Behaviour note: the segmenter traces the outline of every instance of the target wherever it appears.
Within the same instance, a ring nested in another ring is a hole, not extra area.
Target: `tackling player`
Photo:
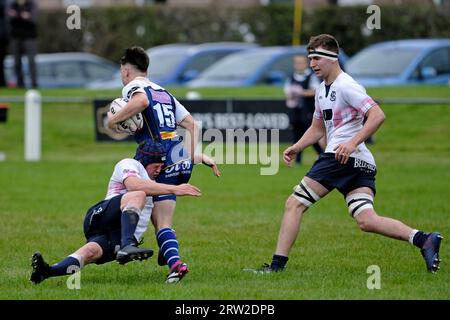
[[[88,242],[72,254],[52,266],[48,265],[40,252],[35,252],[32,257],[32,273],[30,279],[33,283],[37,284],[50,277],[66,275],[78,270],[90,263],[102,264],[115,260],[122,264],[135,260],[143,260],[152,256],[154,250],[138,248],[149,222],[152,217],[152,211],[153,203],[152,196],[162,194],[170,194],[196,196],[201,194],[199,189],[189,184],[182,184],[177,186],[158,183],[152,180],[159,174],[164,164],[165,153],[161,145],[155,144],[146,144],[141,147],[139,155],[134,159],[123,159],[117,163],[110,179],[105,199],[88,209],[84,221],[84,234]],[[172,277],[169,282],[175,282],[181,278]]]

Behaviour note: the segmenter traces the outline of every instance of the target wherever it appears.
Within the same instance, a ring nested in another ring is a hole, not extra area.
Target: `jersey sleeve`
[[[122,90],[122,97],[127,101],[129,101],[134,93],[139,92],[146,93],[143,86],[141,85],[136,81],[132,81],[126,85]]]
[[[368,96],[365,90],[360,84],[354,83],[354,85],[345,86],[345,90],[343,90],[343,96],[346,103],[350,106],[356,109],[359,113],[365,114],[371,108],[378,104],[369,96]]]
[[[175,104],[176,110],[175,114],[175,118],[178,125],[181,122],[190,114],[184,106],[174,97],[173,97]]]

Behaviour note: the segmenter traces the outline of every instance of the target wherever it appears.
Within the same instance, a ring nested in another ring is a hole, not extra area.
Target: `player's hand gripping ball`
[[[130,118],[117,124],[117,131],[121,133],[126,133],[130,135],[134,134],[143,127],[143,117],[141,113],[138,113]],[[111,114],[115,114],[121,110],[127,103],[124,99],[120,98],[116,98],[111,102],[110,107]]]

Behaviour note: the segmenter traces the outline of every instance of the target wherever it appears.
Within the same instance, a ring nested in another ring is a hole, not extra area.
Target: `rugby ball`
[[[139,113],[124,121],[117,124],[117,131],[121,133],[126,133],[130,135],[134,134],[143,127],[143,117],[141,113]],[[116,98],[111,102],[110,107],[111,114],[115,114],[121,110],[127,103],[123,98]]]

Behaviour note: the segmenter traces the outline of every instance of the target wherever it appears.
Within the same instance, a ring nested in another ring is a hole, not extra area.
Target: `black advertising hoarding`
[[[263,129],[267,131],[274,130],[279,130],[279,136],[280,142],[291,142],[291,132],[289,126],[289,119],[284,100],[252,100],[248,99],[236,100],[229,99],[225,100],[213,100],[179,100],[190,112],[198,123],[201,125],[202,133],[209,129],[219,129],[224,135],[227,130],[236,130],[241,129],[245,131],[249,129],[253,129],[257,130]],[[104,99],[95,99],[93,105],[96,136],[96,141],[130,141],[134,139],[130,136],[116,133],[106,127],[106,114],[109,109],[109,104],[113,99],[108,100]]]

